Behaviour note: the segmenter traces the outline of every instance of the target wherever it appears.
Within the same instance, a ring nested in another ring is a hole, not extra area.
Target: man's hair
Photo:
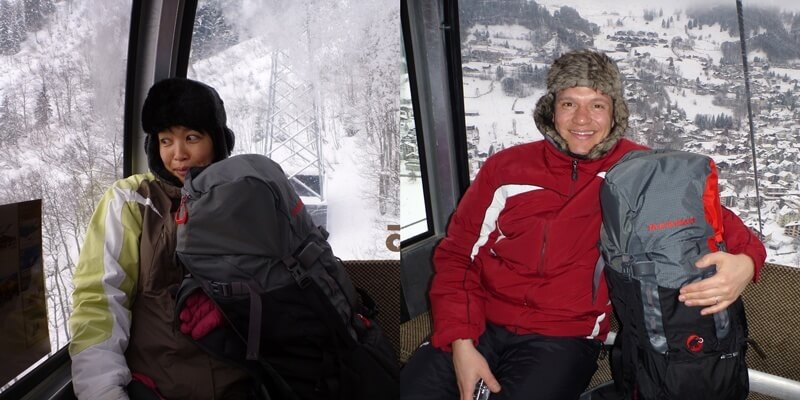
[[[588,87],[607,95],[612,99],[613,107],[612,129],[607,137],[591,149],[588,154],[580,158],[595,159],[601,157],[611,149],[623,135],[628,126],[629,111],[623,95],[623,90],[620,71],[614,61],[605,54],[590,50],[579,50],[566,53],[554,61],[547,74],[547,93],[538,100],[533,117],[538,128],[545,138],[555,144],[561,151],[576,156],[570,152],[566,140],[557,132],[553,121],[555,100],[558,93],[563,90],[574,87]]]

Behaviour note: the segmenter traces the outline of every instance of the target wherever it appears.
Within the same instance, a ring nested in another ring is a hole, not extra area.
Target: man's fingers
[[[723,280],[718,273],[714,275],[704,278],[696,282],[683,286],[680,290],[680,294],[685,294],[691,292],[698,292],[708,290],[721,285]]]
[[[700,258],[695,262],[695,266],[699,268],[706,268],[710,266],[714,265],[724,260],[725,256],[729,254],[727,253],[718,251],[718,252],[709,253],[705,255]]]
[[[687,296],[687,299],[709,298],[711,290],[716,292],[712,294],[726,294],[730,292],[730,280],[724,271],[712,276],[684,286],[680,290],[680,297]],[[678,300],[684,301],[682,298]]]
[[[484,381],[489,389],[492,393],[496,393],[500,392],[501,388],[501,386],[494,376],[490,374],[487,378],[484,378]]]
[[[716,263],[713,261],[713,257],[714,253],[710,253],[702,257],[695,262],[695,267],[700,268],[706,268]]]
[[[716,275],[697,282],[683,286],[680,290],[679,300],[682,301],[689,299],[694,299],[708,297],[708,291],[720,286],[720,280]]]
[[[715,302],[715,304],[709,307],[707,307],[701,310],[701,315],[710,315],[721,311],[728,307],[731,303],[732,302],[722,300],[721,301]]]

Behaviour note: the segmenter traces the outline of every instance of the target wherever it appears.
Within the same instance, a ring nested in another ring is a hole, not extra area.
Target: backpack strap
[[[378,305],[365,289],[360,288],[356,286],[356,290],[359,296],[360,300],[360,305],[361,307],[359,311],[361,311],[359,314],[369,319],[374,319],[380,311]]]
[[[330,327],[332,331],[339,333],[343,331],[345,337],[352,338],[347,332],[346,326],[338,316],[339,314],[333,307],[322,289],[308,275],[307,269],[324,253],[324,249],[313,241],[307,241],[300,249],[292,255],[284,257],[282,261],[303,292],[307,294],[309,302],[322,320]]]
[[[252,280],[246,283],[250,298],[249,319],[246,358],[248,360],[255,360],[259,359],[260,343],[262,320],[262,309],[263,311],[262,299],[259,293],[259,285],[254,281]]]
[[[346,378],[349,371],[344,367],[343,360],[347,351],[357,346],[356,339],[349,334],[348,327],[339,316],[339,314],[320,286],[309,277],[306,270],[323,254],[324,250],[313,241],[308,241],[297,253],[283,258],[284,264],[294,278],[309,304],[316,314],[344,345],[344,351],[338,346],[334,346],[330,349],[335,358],[325,362],[330,368],[338,370],[339,379],[323,379],[331,393],[337,393],[342,400],[351,398],[353,388],[342,385],[338,382],[353,381]]]
[[[216,329],[200,340],[193,340],[197,345],[208,353],[220,358],[231,361],[245,370],[259,383],[264,386],[258,389],[260,397],[266,400],[274,399],[298,400],[297,396],[288,384],[271,365],[258,357],[260,332],[261,308],[261,298],[251,285],[240,282],[225,283],[219,282],[201,282],[191,275],[186,275],[176,293],[176,316],[180,312],[187,297],[197,289],[205,290],[209,297],[216,302],[215,296],[231,296],[246,293],[250,294],[250,321],[257,320],[258,324],[249,323],[248,339],[243,338],[230,321],[224,330]],[[241,361],[241,355],[244,351],[247,360]],[[251,353],[254,349],[256,357],[251,359]],[[179,325],[180,321],[177,317],[174,324]],[[223,312],[223,316],[227,319],[228,315]],[[257,333],[253,334],[254,325]],[[246,342],[246,349],[241,348]],[[254,343],[251,338],[256,338]]]
[[[263,306],[260,294],[261,289],[259,284],[254,280],[245,281],[223,282],[202,280],[198,283],[196,279],[186,278],[182,284],[179,293],[183,293],[184,287],[188,281],[194,282],[194,287],[196,288],[201,286],[212,299],[235,296],[248,295],[250,301],[249,314],[249,320],[247,338],[243,340],[247,343],[246,354],[246,360],[258,360],[260,348],[261,322]],[[182,307],[183,298],[191,292],[187,291],[179,300],[178,307]]]
[[[605,266],[605,261],[602,254],[599,256],[595,266],[592,284],[592,304],[595,304],[602,274]]]
[[[622,254],[612,258],[606,259],[610,252],[603,247],[602,242],[598,242],[598,246],[600,254],[595,266],[592,283],[592,305],[596,302],[597,295],[604,269],[608,265],[614,267],[618,270],[622,270],[628,280],[630,280],[633,274],[631,267],[635,259],[630,254]]]

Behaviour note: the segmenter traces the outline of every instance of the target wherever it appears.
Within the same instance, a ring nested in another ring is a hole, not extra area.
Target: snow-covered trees
[[[42,241],[51,337],[56,346],[64,345],[68,337],[65,321],[71,311],[72,272],[75,266],[86,226],[101,192],[121,175],[121,148],[124,82],[130,3],[125,0],[94,2],[67,1],[56,4],[51,0],[0,0],[0,30],[20,34],[19,49],[0,46],[6,56],[0,68],[0,76],[5,76],[0,92],[0,204],[42,199]],[[0,33],[0,43],[9,44],[9,38]]]
[[[55,6],[53,0],[22,0],[25,23],[28,30],[33,31],[41,29],[45,22],[45,18],[55,10]]]
[[[11,97],[5,96],[0,103],[0,148],[7,148],[16,144],[20,136],[24,134],[24,127],[21,116],[17,112],[11,101]]]
[[[397,220],[400,211],[399,196],[400,183],[399,178],[399,107],[400,67],[397,62],[400,57],[400,47],[399,27],[396,22],[399,17],[399,9],[394,7],[387,12],[383,6],[376,7],[366,14],[373,15],[374,19],[362,19],[362,30],[356,38],[356,46],[351,49],[354,53],[348,68],[342,71],[348,77],[346,102],[363,119],[361,140],[367,145],[369,156],[363,171],[378,188],[377,192],[373,190],[363,190],[371,196],[376,196],[380,213]]]
[[[722,129],[729,129],[734,128],[734,120],[732,116],[724,114],[715,115],[697,114],[694,120],[694,124],[699,128],[703,130]]]
[[[22,10],[16,3],[12,3],[8,0],[0,0],[0,55],[11,55],[19,52],[21,43],[24,39],[26,34]]]
[[[45,128],[50,121],[52,113],[52,108],[50,105],[50,100],[47,92],[46,85],[43,84],[37,96],[34,110],[35,124],[39,128]]]
[[[208,1],[202,3],[197,10],[194,25],[192,46],[193,56],[200,59],[205,58],[229,47],[238,42],[238,37],[232,27],[225,19],[225,17],[221,10],[221,6],[218,1]]]

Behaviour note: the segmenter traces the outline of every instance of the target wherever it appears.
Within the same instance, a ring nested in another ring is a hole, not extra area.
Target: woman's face
[[[213,142],[209,135],[181,126],[175,126],[158,133],[159,149],[161,158],[165,168],[183,182],[190,167],[199,167],[206,166],[212,163],[214,157]]]

